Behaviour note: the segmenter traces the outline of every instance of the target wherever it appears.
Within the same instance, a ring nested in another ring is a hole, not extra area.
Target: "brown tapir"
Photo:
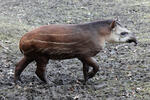
[[[114,20],[107,20],[103,21],[98,21],[89,23],[81,24],[55,25],[57,24],[42,26],[27,33],[21,38],[20,42],[19,47],[24,56],[20,62],[16,65],[14,79],[15,83],[19,80],[20,82],[20,75],[27,65],[33,61],[35,61],[37,66],[36,72],[35,72],[38,77],[43,81],[46,82],[45,76],[45,72],[46,66],[50,58],[51,59],[57,60],[66,59],[77,58],[83,63],[83,67],[84,81],[85,82],[90,78],[91,78],[96,74],[99,69],[99,67],[97,63],[93,58],[96,54],[100,52],[105,45],[105,42],[132,42],[137,43],[136,40],[135,36],[128,30],[116,21]],[[93,68],[93,69],[90,73],[89,71],[89,66]]]

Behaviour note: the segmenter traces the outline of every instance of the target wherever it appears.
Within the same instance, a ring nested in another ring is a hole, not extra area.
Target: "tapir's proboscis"
[[[89,23],[81,24],[67,24],[63,25],[59,24],[54,24],[42,26],[31,31],[25,34],[21,39],[19,45],[19,47],[24,56],[17,64],[15,70],[14,78],[14,82],[21,81],[20,76],[20,75],[27,66],[29,64],[34,61],[35,61],[37,66],[35,74],[43,81],[46,82],[45,74],[46,66],[48,63],[49,59],[58,60],[66,59],[77,58],[82,62],[83,66],[84,84],[90,78],[92,78],[96,74],[99,69],[99,67],[97,63],[94,59],[93,57],[101,51],[104,47],[106,42],[117,43],[125,43],[125,42],[129,43],[133,42],[137,45],[136,39],[133,33],[126,28],[124,27],[118,22],[114,20],[106,20],[102,21],[98,21]],[[93,67],[92,71],[89,71],[89,67]]]

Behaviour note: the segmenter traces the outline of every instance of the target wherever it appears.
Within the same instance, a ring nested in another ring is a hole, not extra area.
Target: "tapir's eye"
[[[123,36],[128,34],[128,32],[122,32],[121,35]]]

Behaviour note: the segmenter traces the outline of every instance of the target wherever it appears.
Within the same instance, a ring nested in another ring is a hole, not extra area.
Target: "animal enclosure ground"
[[[0,100],[44,100],[54,99],[57,100],[73,100],[77,98],[80,100],[124,100],[128,99],[131,100],[148,100],[150,97],[150,30],[150,0],[0,0],[0,67]],[[93,79],[89,80],[88,85],[84,86],[77,81],[77,79],[82,78],[82,66],[80,62],[76,59],[65,60],[61,61],[49,61],[47,68],[47,79],[49,84],[44,84],[36,77],[35,73],[35,64],[33,63],[28,66],[22,74],[21,77],[24,83],[14,86],[13,77],[15,65],[21,58],[23,56],[20,52],[18,46],[19,41],[22,35],[36,27],[43,25],[61,23],[72,24],[89,22],[97,20],[113,19],[118,18],[123,25],[127,26],[130,30],[134,32],[137,37],[139,43],[136,47],[132,44],[107,44],[104,50],[99,53],[95,58],[99,62],[100,70],[97,74]]]

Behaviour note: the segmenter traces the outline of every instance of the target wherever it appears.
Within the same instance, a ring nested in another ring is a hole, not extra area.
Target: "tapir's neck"
[[[108,32],[105,32],[113,21],[114,20],[106,20],[104,21],[99,21],[88,23],[83,24],[79,24],[78,27],[84,31],[85,30],[86,30],[85,34],[93,34],[91,35],[93,39],[94,38],[95,43],[96,43],[103,48],[105,47],[105,41],[106,41],[108,36],[107,33]]]

